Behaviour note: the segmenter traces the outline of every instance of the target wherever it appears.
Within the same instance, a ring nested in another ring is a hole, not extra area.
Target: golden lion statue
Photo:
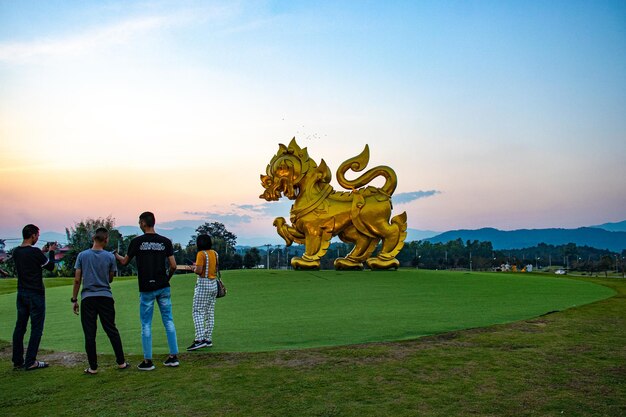
[[[276,201],[283,195],[294,201],[290,214],[291,225],[282,217],[276,218],[273,224],[288,246],[295,242],[306,245],[304,256],[292,258],[291,264],[296,269],[319,269],[320,260],[326,253],[332,237],[337,235],[343,242],[355,244],[353,250],[344,258],[337,258],[334,263],[335,269],[362,269],[364,260],[371,269],[385,269],[398,268],[399,262],[395,257],[403,247],[407,226],[407,217],[405,212],[390,219],[392,207],[391,197],[397,185],[396,173],[388,166],[380,166],[370,169],[355,180],[347,180],[344,175],[350,169],[356,172],[362,171],[369,162],[369,148],[367,144],[361,154],[342,163],[337,171],[337,181],[350,192],[336,192],[329,183],[332,177],[330,170],[323,159],[319,166],[308,156],[307,148],[301,149],[293,137],[288,146],[279,143],[279,151],[271,160],[261,179],[265,192],[259,197],[268,201]],[[385,184],[379,188],[369,186],[361,189],[379,175],[385,178]],[[371,256],[382,238],[382,247],[376,258]]]

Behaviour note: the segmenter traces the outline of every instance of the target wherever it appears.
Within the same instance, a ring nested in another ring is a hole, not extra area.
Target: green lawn
[[[560,279],[549,276],[446,273],[421,271],[407,275],[421,284],[411,292],[419,300],[431,298],[448,281],[449,291],[441,295],[441,305],[465,304],[469,315],[474,304],[485,303],[491,297],[502,298],[493,311],[482,309],[483,316],[512,309],[528,302],[539,310],[538,300],[556,298],[556,302],[543,308],[558,309],[574,303],[578,306],[540,317],[402,341],[262,352],[218,352],[214,350],[180,354],[181,366],[172,370],[158,363],[154,372],[117,371],[111,354],[101,355],[98,376],[82,375],[86,362],[85,354],[42,350],[39,357],[52,363],[50,368],[35,372],[12,371],[10,343],[0,341],[0,414],[8,416],[209,416],[266,417],[346,416],[351,417],[374,416],[406,417],[421,416],[604,416],[626,416],[626,279]],[[332,300],[340,283],[332,284],[335,272],[306,274],[277,274],[241,276],[229,271],[225,275],[231,292],[218,307],[218,324],[224,327],[229,314],[238,315],[236,304],[243,297],[259,307],[270,294],[281,294],[293,280],[303,289],[318,290],[301,282],[323,276],[318,294]],[[365,272],[356,280],[352,298],[366,303],[371,289],[398,286],[403,274]],[[15,282],[0,280],[0,293],[10,292]],[[615,296],[581,306],[579,300],[611,295]],[[69,309],[68,288],[61,288],[63,309]],[[244,336],[250,346],[262,339],[257,334]],[[53,284],[68,284],[69,280],[47,281],[50,297]],[[74,317],[63,314],[64,326],[74,325]],[[230,343],[225,333],[219,333],[218,344]],[[259,300],[243,295],[254,288]],[[14,310],[3,315],[12,326]],[[141,360],[140,354],[128,356],[135,365]],[[288,312],[275,319],[288,324]],[[183,326],[182,313],[177,311],[177,325]],[[129,310],[136,317],[136,298]],[[395,327],[398,317],[385,324]],[[400,299],[394,305],[411,305]],[[459,309],[454,314],[463,320]],[[106,343],[101,349],[111,352]]]
[[[587,303],[611,296],[615,293],[606,287],[557,277],[525,274],[463,273],[420,270],[403,270],[398,272],[336,271],[305,272],[249,270],[245,271],[227,271],[223,276],[230,292],[226,298],[217,301],[213,351],[222,352],[247,352],[305,348],[412,339],[422,336],[519,320]],[[82,352],[84,343],[79,317],[73,315],[70,302],[71,286],[58,286],[47,290],[47,315],[42,348],[60,351]],[[112,284],[116,301],[117,321],[125,349],[129,353],[141,353],[140,330],[138,315],[138,292],[136,280],[121,280]],[[195,278],[191,275],[176,275],[172,282],[174,316],[181,350],[194,339],[191,307]],[[166,339],[157,308],[153,323],[153,340],[155,353],[167,353]],[[15,294],[0,295],[0,317],[15,317]],[[0,329],[0,339],[11,340],[13,320],[3,320]],[[98,349],[109,353],[111,349],[104,333],[99,331]]]

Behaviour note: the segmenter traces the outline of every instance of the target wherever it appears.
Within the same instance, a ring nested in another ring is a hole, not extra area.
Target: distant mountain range
[[[623,220],[625,221],[610,223],[605,223],[600,225],[590,226],[592,228],[598,228],[603,229],[608,231],[619,232],[626,232],[626,220]]]
[[[470,230],[453,230],[442,233],[428,230],[408,229],[406,241],[426,240],[433,243],[444,242],[461,238],[464,242],[468,240],[491,241],[495,249],[514,249],[535,246],[540,243],[558,245],[570,243],[574,243],[579,246],[585,245],[601,249],[607,249],[618,252],[626,248],[626,220],[624,221],[574,229],[526,229],[507,231],[491,228],[486,228]],[[188,243],[197,228],[190,227],[157,228],[157,232],[184,246]],[[238,236],[237,245],[245,247],[262,246],[267,244],[281,245],[285,242],[277,234],[270,236]],[[40,241],[42,245],[48,241],[57,241],[63,243],[67,241],[65,234],[56,232],[41,232]],[[125,236],[142,233],[137,226],[119,226],[118,230]],[[6,241],[6,250],[18,245],[20,241]]]
[[[414,241],[423,240],[433,237],[441,233],[441,232],[427,230],[409,229],[411,228],[407,229],[407,236],[405,240],[408,242]]]
[[[493,244],[493,248],[498,250],[507,249],[518,249],[535,246],[541,243],[559,245],[573,243],[579,246],[586,246],[620,252],[626,248],[626,231],[610,231],[596,227],[583,227],[575,229],[527,229],[504,231],[492,228],[485,228],[474,230],[452,230],[427,239],[430,243],[445,243],[452,240],[461,239],[464,243],[468,240],[489,241]]]

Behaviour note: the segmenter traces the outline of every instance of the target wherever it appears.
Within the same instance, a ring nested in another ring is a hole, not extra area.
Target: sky
[[[240,236],[274,236],[273,217],[289,215],[290,201],[264,202],[259,177],[281,144],[294,138],[318,164],[323,157],[333,173],[333,186],[341,190],[334,178],[339,164],[370,146],[370,166],[390,165],[399,177],[394,198],[394,214],[407,211],[409,228],[438,231],[492,227],[503,229],[562,227],[569,228],[626,220],[626,2],[620,1],[162,1],[0,1],[0,237],[18,237],[24,224],[33,223],[47,231],[61,231],[86,218],[114,216],[118,225],[136,225],[139,212],[154,211],[158,224],[185,225],[218,220]]]

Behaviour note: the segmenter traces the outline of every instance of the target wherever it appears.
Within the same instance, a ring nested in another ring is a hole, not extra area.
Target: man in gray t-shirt
[[[95,231],[92,248],[79,253],[75,265],[75,276],[72,299],[74,314],[81,314],[81,322],[85,337],[85,345],[89,363],[89,366],[84,373],[93,374],[97,373],[96,334],[98,317],[111,343],[116,356],[116,360],[119,368],[124,369],[129,366],[125,360],[120,336],[115,324],[115,315],[114,302],[110,285],[117,270],[115,256],[104,249],[108,243],[109,236],[107,228],[99,228]],[[82,310],[79,306],[77,297],[82,282],[81,300]]]
[[[76,262],[75,269],[82,271],[82,284],[81,299],[83,300],[87,297],[93,296],[110,297],[112,298],[112,294],[109,279],[110,275],[115,273],[117,269],[115,256],[112,253],[105,250],[98,250],[91,248],[79,253]]]

